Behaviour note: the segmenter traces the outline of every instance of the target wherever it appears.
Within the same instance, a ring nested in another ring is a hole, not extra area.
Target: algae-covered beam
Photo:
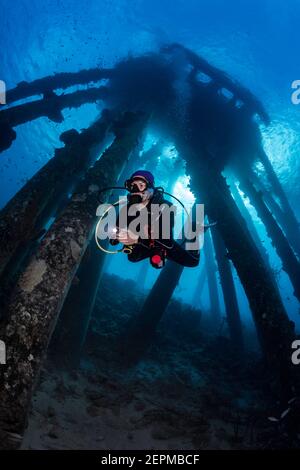
[[[286,237],[263,200],[263,194],[257,191],[253,184],[246,178],[241,178],[240,183],[241,188],[250,199],[250,201],[255,208],[265,227],[275,249],[282,262],[282,266],[284,270],[288,275],[294,289],[294,294],[300,302],[300,264],[289,243]]]
[[[51,120],[58,123],[63,122],[63,117],[62,110],[66,108],[75,108],[87,103],[93,103],[99,100],[104,100],[107,96],[108,92],[106,87],[102,86],[97,88],[90,88],[86,90],[80,90],[70,94],[57,95],[53,92],[50,92],[42,99],[16,106],[0,111],[0,152],[9,148],[17,136],[13,128],[17,126],[41,117],[47,117]]]
[[[44,116],[55,122],[63,122],[63,116],[61,112],[64,108],[74,108],[79,107],[83,104],[88,103],[94,103],[95,101],[105,99],[108,92],[106,87],[102,86],[98,88],[90,88],[86,90],[79,90],[70,94],[57,95],[54,93],[50,93],[42,99],[19,105],[0,111],[0,127],[2,122],[8,122],[13,127],[14,127]]]
[[[285,222],[286,226],[289,225],[289,234],[293,233],[293,241],[298,240],[294,243],[297,243],[297,253],[300,258],[300,227],[299,223],[284,191],[276,173],[268,157],[264,151],[262,151],[259,156],[261,161],[263,164],[274,192],[278,196],[280,203],[285,215]]]
[[[28,82],[24,81],[18,83],[16,87],[7,91],[6,94],[6,104],[8,105],[15,101],[23,99],[32,96],[42,94],[47,94],[50,90],[63,89],[76,85],[80,85],[87,84],[91,82],[96,82],[103,79],[109,79],[113,74],[113,69],[108,69],[93,68],[91,69],[84,69],[78,72],[68,72],[58,73]]]
[[[75,273],[80,263],[95,226],[99,189],[114,185],[131,153],[138,145],[147,121],[145,114],[125,113],[115,128],[116,138],[111,145],[88,171],[85,178],[78,185],[68,204],[47,233],[20,278],[14,290],[7,310],[6,319],[0,326],[0,337],[6,342],[7,358],[7,368],[0,370],[0,444],[2,448],[10,448],[14,446],[15,434],[23,434],[33,390],[53,331],[61,308]]]
[[[220,304],[219,299],[217,277],[217,268],[214,256],[214,251],[210,233],[208,231],[205,235],[204,243],[205,259],[206,260],[205,265],[207,271],[207,275],[209,294],[210,302],[211,316],[215,323],[217,328],[221,318]]]
[[[258,248],[266,266],[270,266],[269,257],[267,251],[259,237],[253,220],[246,206],[244,201],[237,188],[234,182],[231,180],[230,188],[232,195],[239,210],[242,216],[245,220],[249,231],[253,240]]]
[[[257,113],[265,124],[269,124],[270,120],[268,115],[262,104],[251,92],[236,81],[230,78],[226,73],[212,65],[203,58],[191,50],[179,44],[175,43],[170,45],[169,45],[162,48],[162,52],[170,52],[183,51],[190,63],[195,69],[205,73],[217,84],[220,89],[223,87],[227,89],[234,94],[235,99],[241,100],[253,113]]]
[[[100,118],[88,128],[79,133],[75,130],[62,133],[61,140],[65,142],[65,146],[55,150],[55,154],[25,185],[8,203],[0,213],[0,276],[21,246],[25,246],[35,233],[42,228],[37,222],[43,213],[43,219],[50,217],[53,205],[68,193],[75,177],[79,176],[92,163],[93,159],[100,151],[102,143],[113,118],[113,114],[105,109]]]
[[[228,326],[231,340],[232,340],[232,347],[239,353],[243,351],[243,338],[242,327],[236,292],[232,272],[225,245],[220,235],[217,226],[211,232],[216,256],[222,289],[226,312]]]
[[[261,161],[263,164],[272,188],[272,193],[277,196],[280,203],[280,208],[272,198],[271,193],[266,201],[274,213],[286,234],[289,238],[290,242],[299,258],[300,258],[300,225],[292,209],[276,173],[268,157],[265,152],[262,151],[259,153]],[[255,174],[251,172],[251,179]],[[253,181],[256,182],[258,178]]]

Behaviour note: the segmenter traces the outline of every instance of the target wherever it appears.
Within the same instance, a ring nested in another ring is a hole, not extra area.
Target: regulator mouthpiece
[[[128,204],[130,205],[142,203],[143,199],[141,194],[129,194],[127,198],[128,198]]]

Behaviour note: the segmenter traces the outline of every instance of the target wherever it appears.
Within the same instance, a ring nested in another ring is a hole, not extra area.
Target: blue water
[[[300,176],[300,107],[291,103],[291,83],[300,77],[298,48],[300,16],[300,0],[294,0],[150,0],[92,0],[86,1],[64,0],[17,0],[10,2],[0,0],[1,21],[0,26],[0,79],[4,80],[10,89],[23,80],[30,81],[56,72],[73,71],[98,66],[112,67],[118,60],[130,54],[138,55],[157,48],[167,42],[179,42],[195,51],[250,89],[264,104],[272,120],[268,129],[262,128],[265,148],[274,166],[291,204],[299,219]],[[62,124],[53,123],[44,117],[19,127],[17,138],[11,148],[0,155],[0,175],[1,179],[0,208],[4,205],[53,154],[53,148],[62,146],[58,139],[62,131],[72,127],[79,130],[88,126],[99,113],[100,105],[84,105],[80,109],[62,111],[65,119]],[[284,302],[291,317],[298,322],[298,306],[286,275],[281,272],[279,281]],[[175,294],[187,302],[191,302],[196,281],[195,273],[186,269]],[[114,258],[108,269],[126,277],[136,278],[140,266],[130,266],[125,258]],[[260,222],[253,213],[260,235],[270,252],[272,267],[280,269],[281,265]],[[249,309],[241,286],[237,282],[241,309],[245,319],[250,318]],[[203,292],[203,308],[209,308],[207,285]],[[147,279],[148,288],[153,283],[157,273],[150,270]]]

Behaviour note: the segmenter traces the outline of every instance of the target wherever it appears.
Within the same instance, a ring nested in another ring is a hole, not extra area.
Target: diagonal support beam
[[[92,69],[85,69],[78,72],[67,72],[57,73],[53,75],[34,80],[30,82],[24,81],[20,82],[15,88],[11,89],[6,92],[6,104],[9,105],[14,102],[32,96],[49,93],[50,90],[63,89],[73,86],[87,84],[91,82],[96,82],[103,79],[110,79],[113,75],[113,69],[104,69],[94,68]]]

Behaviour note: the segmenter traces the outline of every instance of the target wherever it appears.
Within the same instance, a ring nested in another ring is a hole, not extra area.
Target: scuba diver
[[[174,220],[174,214],[171,209],[172,204],[164,199],[164,190],[161,188],[156,188],[153,174],[145,170],[138,170],[132,174],[130,178],[125,182],[125,187],[129,192],[126,206],[121,209],[117,219],[114,238],[110,238],[110,245],[116,245],[121,242],[124,246],[123,252],[127,253],[129,262],[138,262],[149,257],[152,267],[159,269],[165,265],[166,258],[186,267],[195,267],[199,264],[200,256],[199,241],[197,235],[192,239],[196,246],[196,250],[188,250],[183,247],[185,240],[181,244],[175,241],[173,234]],[[130,230],[130,223],[137,217],[130,215],[130,206],[136,205],[139,214],[146,210],[146,222],[143,227],[139,226],[139,235],[134,231]],[[160,209],[158,217],[154,220],[158,221],[156,230],[156,234],[153,238],[153,208],[158,204]],[[169,219],[168,223],[169,233],[166,234],[163,225],[163,213],[164,209]],[[127,221],[127,225],[121,225],[121,210],[126,210]],[[204,226],[205,231],[209,226]],[[169,208],[169,212],[165,209]]]

